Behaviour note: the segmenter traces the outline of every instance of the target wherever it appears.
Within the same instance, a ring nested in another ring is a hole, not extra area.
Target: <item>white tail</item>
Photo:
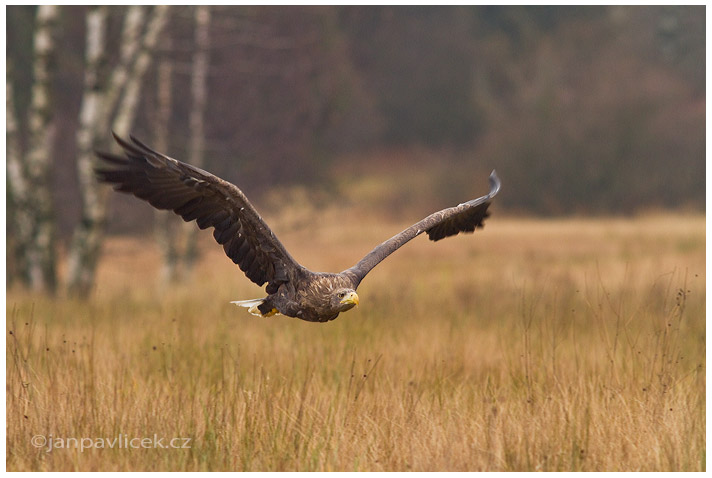
[[[264,303],[264,299],[253,299],[249,300],[233,301],[230,302],[239,306],[248,308],[248,312],[254,315],[258,316],[262,316],[262,314],[259,310],[258,307]]]

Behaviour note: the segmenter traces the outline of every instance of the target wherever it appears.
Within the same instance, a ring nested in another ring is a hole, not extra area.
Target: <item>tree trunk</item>
[[[53,33],[59,11],[58,7],[50,5],[38,6],[34,39],[33,81],[30,107],[28,113],[28,148],[23,162],[19,153],[16,136],[17,124],[10,118],[9,130],[8,172],[15,209],[18,240],[24,254],[23,261],[26,281],[33,291],[54,292],[56,287],[56,251],[53,207],[51,189],[51,164],[54,129],[52,124],[51,83],[51,61],[55,48]]]
[[[155,145],[157,151],[169,152],[169,127],[172,111],[173,61],[168,52],[173,48],[170,36],[165,36],[162,43],[164,54],[159,61],[157,75],[157,113],[154,121],[155,127]],[[182,221],[170,211],[155,210],[155,237],[163,258],[160,276],[161,284],[168,285],[178,281],[178,253],[177,232]]]
[[[30,240],[33,227],[33,219],[28,206],[28,196],[30,191],[25,173],[23,169],[21,153],[19,142],[19,132],[14,99],[14,87],[13,83],[14,65],[9,56],[6,62],[6,157],[8,212],[8,226],[6,258],[7,262],[7,277],[8,283],[18,280],[27,285],[29,281],[25,249]]]
[[[105,61],[105,35],[108,6],[91,7],[86,18],[86,59],[83,97],[77,133],[77,167],[82,204],[81,221],[74,233],[68,259],[68,284],[69,292],[79,294],[84,290],[85,284],[90,283],[92,273],[84,266],[92,260],[89,256],[92,252],[88,246],[94,239],[91,234],[104,220],[104,210],[100,206],[107,192],[105,188],[98,186],[93,174],[93,151],[96,145],[97,127],[107,113],[104,99],[101,68]]]
[[[202,168],[204,164],[205,138],[204,120],[207,96],[207,81],[209,65],[209,57],[210,39],[209,35],[211,15],[209,6],[196,6],[195,11],[195,52],[193,57],[191,85],[192,105],[190,123],[189,164]],[[184,224],[186,235],[186,245],[184,261],[186,275],[191,273],[198,256],[197,245],[197,229],[194,224]]]
[[[151,59],[166,21],[169,7],[165,5],[159,5],[154,8],[152,15],[141,42],[141,47],[132,68],[130,76],[126,84],[126,88],[116,116],[113,122],[113,126],[114,130],[123,135],[128,134],[134,121],[140,96],[140,89],[143,78],[150,65]]]
[[[109,126],[112,122],[113,112],[117,110],[113,125],[117,133],[125,135],[129,130],[135,116],[142,79],[149,65],[151,53],[155,46],[164,24],[169,6],[155,6],[144,35],[140,35],[145,7],[135,6],[130,8],[125,19],[122,35],[121,61],[112,71],[107,88],[103,90],[98,83],[99,69],[104,60],[105,50],[103,36],[106,20],[106,7],[93,7],[87,17],[87,70],[85,74],[85,90],[80,117],[80,126],[77,137],[78,145],[77,163],[83,204],[81,221],[75,231],[69,256],[69,268],[68,287],[71,294],[86,298],[93,284],[105,228],[107,203],[107,189],[98,183],[93,173],[96,160],[93,152],[99,139],[108,134]]]

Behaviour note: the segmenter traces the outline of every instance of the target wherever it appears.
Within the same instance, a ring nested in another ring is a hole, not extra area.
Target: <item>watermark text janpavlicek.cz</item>
[[[151,437],[132,437],[121,433],[117,436],[113,437],[56,437],[52,435],[34,435],[31,439],[32,446],[42,449],[49,453],[54,450],[67,449],[78,449],[82,452],[88,449],[124,449],[128,450],[141,449],[190,449],[192,438],[186,437],[176,437],[172,438],[160,437],[155,434]]]

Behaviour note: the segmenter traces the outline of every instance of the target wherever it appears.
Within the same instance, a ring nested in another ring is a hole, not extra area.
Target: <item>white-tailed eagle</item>
[[[472,232],[477,228],[482,228],[491,201],[500,189],[500,181],[494,170],[489,177],[490,190],[487,195],[432,214],[377,246],[354,266],[339,273],[324,273],[311,271],[302,266],[291,256],[238,187],[208,172],[168,157],[151,149],[133,137],[130,142],[113,135],[126,154],[122,156],[100,152],[96,154],[107,163],[95,170],[101,182],[113,184],[115,190],[131,194],[148,202],[157,209],[172,210],[186,221],[195,221],[200,229],[214,228],[213,237],[250,280],[260,286],[266,284],[266,298],[233,302],[248,308],[252,314],[267,316],[278,313],[308,321],[319,322],[329,321],[358,304],[359,299],[356,290],[363,278],[379,263],[407,242],[425,232],[431,241],[435,241],[464,232]]]

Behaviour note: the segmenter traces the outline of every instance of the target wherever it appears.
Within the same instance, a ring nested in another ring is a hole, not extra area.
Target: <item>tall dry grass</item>
[[[360,289],[361,306],[324,325],[282,317],[259,319],[229,304],[229,300],[262,296],[262,291],[250,284],[206,236],[203,259],[192,282],[164,290],[156,285],[159,263],[151,241],[111,240],[100,273],[96,293],[89,303],[32,296],[20,291],[7,292],[7,469],[14,470],[613,470],[702,471],[705,466],[705,217],[650,217],[637,219],[530,221],[492,217],[485,231],[432,243],[419,237],[370,273]],[[348,224],[326,210],[320,222],[280,229],[279,217],[274,226],[294,256],[313,270],[342,270],[375,245],[407,224],[378,223],[354,211]],[[108,447],[111,439],[147,438],[167,448]],[[35,435],[52,440],[53,449],[32,446]],[[168,448],[171,438],[188,438],[187,448]],[[70,439],[88,439],[83,450]]]

